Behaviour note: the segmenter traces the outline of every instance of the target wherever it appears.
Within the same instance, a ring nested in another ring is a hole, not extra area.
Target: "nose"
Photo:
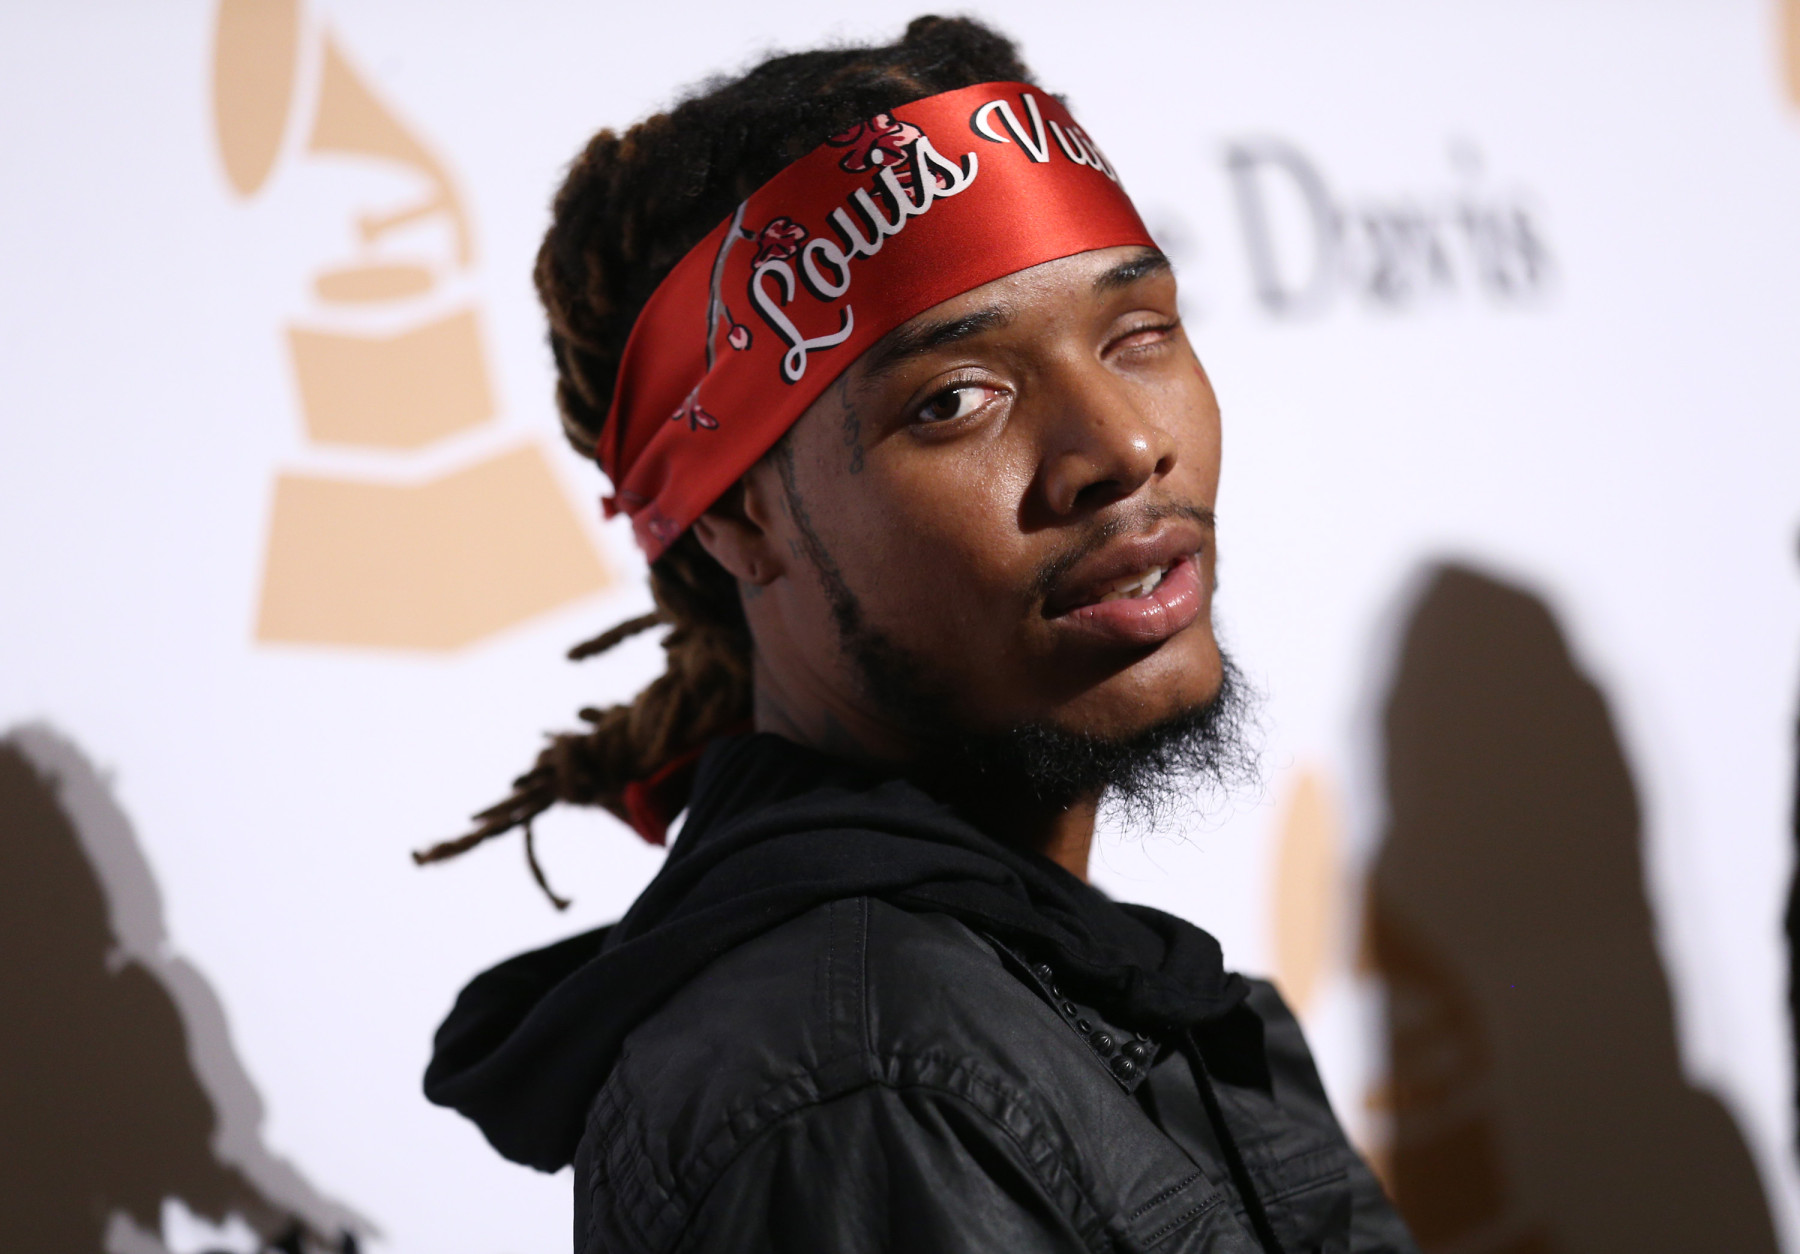
[[[1130,497],[1151,480],[1167,475],[1176,463],[1176,442],[1149,410],[1148,398],[1100,362],[1088,362],[1066,372],[1058,382],[1056,403],[1047,412],[1040,475],[1042,501],[1055,518],[1094,510]]]

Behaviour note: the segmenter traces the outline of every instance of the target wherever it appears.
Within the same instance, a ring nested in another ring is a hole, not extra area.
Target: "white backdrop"
[[[648,602],[628,532],[597,521],[598,475],[559,446],[530,265],[561,169],[595,128],[632,122],[688,84],[769,50],[896,32],[910,7],[811,3],[307,0],[287,91],[249,51],[239,84],[251,177],[230,178],[217,117],[214,4],[8,1],[0,9],[0,380],[7,454],[0,466],[0,726],[47,721],[103,768],[161,886],[171,946],[211,982],[266,1109],[261,1136],[324,1193],[368,1216],[394,1254],[520,1254],[568,1242],[570,1183],[505,1165],[468,1125],[417,1094],[431,1031],[464,978],[500,957],[617,916],[661,858],[602,815],[564,814],[542,824],[539,854],[573,910],[550,911],[508,841],[421,872],[406,852],[457,831],[581,704],[635,692],[661,656],[650,640],[575,669],[560,651]],[[1778,5],[1757,0],[1089,6],[1000,0],[971,7],[1018,38],[1042,82],[1068,95],[1178,262],[1196,340],[1227,415],[1220,621],[1266,696],[1266,788],[1181,834],[1108,836],[1095,865],[1107,889],[1190,916],[1220,936],[1235,966],[1278,972],[1299,989],[1332,1092],[1356,1135],[1379,1150],[1377,987],[1354,963],[1362,876],[1383,824],[1376,723],[1401,621],[1429,563],[1458,559],[1543,597],[1611,706],[1644,803],[1644,870],[1686,1074],[1736,1116],[1789,1251],[1800,1245],[1780,912],[1790,871],[1796,695],[1800,693],[1800,98],[1790,91]],[[414,432],[380,428],[379,407],[301,391],[374,376],[302,362],[296,329],[372,345],[467,312],[482,366]],[[433,523],[510,500],[537,512],[498,539],[459,533],[442,557],[500,582],[384,590],[384,570],[438,546]],[[369,534],[327,535],[332,488],[368,488]],[[1283,891],[1325,910],[1321,936],[1279,929]],[[161,1239],[178,1252],[221,1241],[171,1208]],[[1325,205],[1349,223],[1336,251],[1318,252]],[[337,586],[333,559],[371,552],[369,569]],[[321,589],[361,602],[313,621]]]

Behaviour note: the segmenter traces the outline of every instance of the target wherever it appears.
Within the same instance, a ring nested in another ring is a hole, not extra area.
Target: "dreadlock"
[[[576,160],[554,202],[553,219],[537,258],[534,281],[548,315],[563,430],[577,451],[593,459],[628,335],[649,295],[682,257],[753,191],[832,134],[923,97],[988,81],[1031,79],[1010,41],[975,21],[926,16],[910,22],[899,42],[774,56],[736,79],[712,79],[668,112],[653,115],[621,134],[603,129]],[[534,854],[530,822],[556,802],[600,806],[629,822],[628,787],[672,768],[709,740],[747,723],[752,709],[751,640],[735,581],[688,532],[649,568],[655,611],[616,626],[569,651],[572,660],[594,656],[643,631],[665,624],[666,670],[628,705],[579,711],[587,729],[556,734],[505,799],[477,815],[468,834],[413,855],[420,864],[452,857],[513,828],[524,828],[527,860],[534,878],[559,909],[568,904],[550,891]],[[687,783],[675,777],[672,810],[686,807]]]

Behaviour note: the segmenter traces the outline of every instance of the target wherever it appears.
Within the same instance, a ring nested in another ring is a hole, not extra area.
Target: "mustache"
[[[1094,523],[1062,550],[1046,561],[1033,576],[1031,591],[1038,601],[1047,598],[1064,577],[1078,564],[1116,538],[1148,531],[1158,522],[1168,518],[1185,518],[1198,524],[1211,536],[1216,529],[1216,516],[1213,510],[1200,506],[1177,502],[1153,502]]]

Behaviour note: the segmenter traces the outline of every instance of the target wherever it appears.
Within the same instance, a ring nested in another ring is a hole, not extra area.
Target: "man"
[[[653,841],[686,812],[668,864],[621,923],[512,960],[472,982],[439,1033],[426,1092],[470,1116],[508,1157],[551,1171],[574,1162],[578,1250],[1413,1250],[1410,1238],[1338,1128],[1295,1022],[1270,988],[1227,973],[1210,936],[1166,914],[1114,903],[1085,883],[1096,809],[1107,792],[1149,804],[1198,773],[1226,780],[1239,767],[1233,682],[1210,625],[1220,414],[1180,324],[1174,279],[1091,137],[1027,73],[1005,40],[975,23],[923,18],[896,44],[779,57],[619,136],[603,131],[571,170],[538,263],[567,430],[604,468],[649,557],[659,610],[575,650],[581,657],[663,622],[669,669],[628,707],[583,711],[591,730],[560,737],[471,835],[422,857],[442,857],[522,825],[556,800],[604,804]]]

